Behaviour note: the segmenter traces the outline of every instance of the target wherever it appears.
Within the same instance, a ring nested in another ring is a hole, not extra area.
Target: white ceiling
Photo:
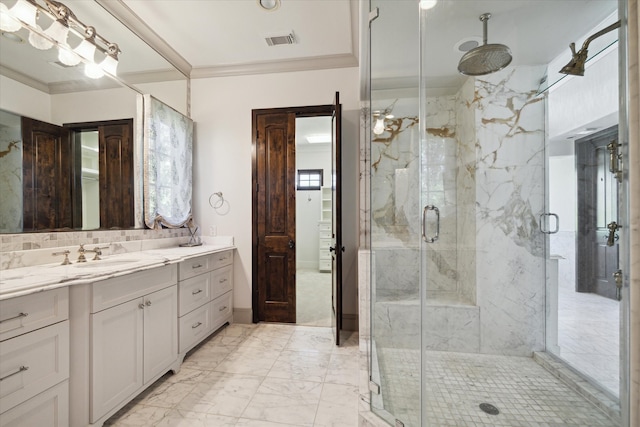
[[[281,7],[271,12],[262,10],[255,0],[65,0],[81,21],[95,26],[99,33],[121,45],[119,73],[126,79],[140,80],[147,76],[164,74],[171,66],[153,50],[164,52],[171,63],[193,78],[228,75],[358,66],[359,13],[362,0],[281,0]],[[462,38],[482,38],[482,25],[478,18],[481,13],[491,12],[493,16],[489,22],[489,43],[504,43],[513,51],[513,65],[546,64],[562,52],[569,54],[568,44],[587,34],[605,17],[616,10],[618,0],[441,0],[434,9],[427,12],[425,22],[425,73],[428,86],[454,90],[464,78],[457,73],[456,66],[462,53],[453,48]],[[420,53],[418,0],[371,0],[372,6],[379,8],[379,16],[373,23],[371,63],[374,88],[417,86]],[[37,65],[35,58],[44,54],[25,43],[18,45],[0,38],[0,71],[8,67],[27,74],[35,81],[45,85],[77,78],[48,66]],[[269,47],[263,37],[294,31],[297,44]],[[103,8],[107,9],[151,44],[153,49],[143,43],[126,27],[114,19]],[[0,0],[11,7],[16,0]]]

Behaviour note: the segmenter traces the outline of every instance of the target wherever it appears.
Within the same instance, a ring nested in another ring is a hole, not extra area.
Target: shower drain
[[[481,410],[488,414],[493,415],[497,415],[500,413],[499,412],[498,408],[491,404],[487,403],[481,403],[479,406]]]

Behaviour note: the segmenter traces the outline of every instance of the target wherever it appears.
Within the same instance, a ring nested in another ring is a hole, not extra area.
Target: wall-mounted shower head
[[[583,76],[585,68],[585,63],[588,57],[588,46],[594,39],[603,35],[621,26],[621,21],[617,21],[617,22],[599,31],[586,39],[580,51],[576,52],[575,49],[575,43],[571,43],[570,47],[572,54],[572,58],[570,62],[562,68],[559,72],[565,74]]]
[[[465,75],[476,76],[489,74],[501,70],[510,64],[512,60],[511,50],[505,45],[501,44],[488,44],[488,20],[492,17],[490,13],[481,14],[479,18],[483,23],[483,45],[470,50],[463,55],[458,64],[458,71]]]

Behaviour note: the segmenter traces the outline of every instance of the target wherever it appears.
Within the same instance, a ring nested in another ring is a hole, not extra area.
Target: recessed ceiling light
[[[278,9],[280,5],[280,0],[257,0],[257,2],[261,8],[267,11],[274,11]]]
[[[482,39],[479,37],[469,37],[461,40],[457,42],[454,46],[454,51],[459,52],[467,52],[481,45]]]
[[[24,39],[17,34],[16,33],[8,32],[1,32],[1,35],[7,39],[17,43],[24,43]]]

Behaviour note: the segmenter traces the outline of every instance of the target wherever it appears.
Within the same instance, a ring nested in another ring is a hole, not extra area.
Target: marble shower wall
[[[475,183],[475,225],[469,225],[469,230],[475,228],[475,256],[477,292],[477,305],[481,308],[480,349],[481,353],[530,356],[532,351],[544,350],[544,316],[545,270],[544,235],[538,230],[538,218],[544,211],[544,175],[545,115],[543,97],[536,97],[536,89],[545,69],[541,67],[517,67],[475,79],[473,95],[470,90],[461,92],[459,111],[466,109],[465,117],[474,116],[475,138],[463,138],[468,145],[460,148],[463,153],[460,157],[471,156],[470,151],[475,152],[475,167],[466,162],[460,169],[466,169],[465,186]],[[470,236],[468,232],[461,232],[465,239]]]
[[[0,111],[0,223],[0,233],[7,233],[16,232],[22,230],[22,189],[23,185],[22,178],[22,141],[20,121],[20,116],[15,115],[4,111]]]

